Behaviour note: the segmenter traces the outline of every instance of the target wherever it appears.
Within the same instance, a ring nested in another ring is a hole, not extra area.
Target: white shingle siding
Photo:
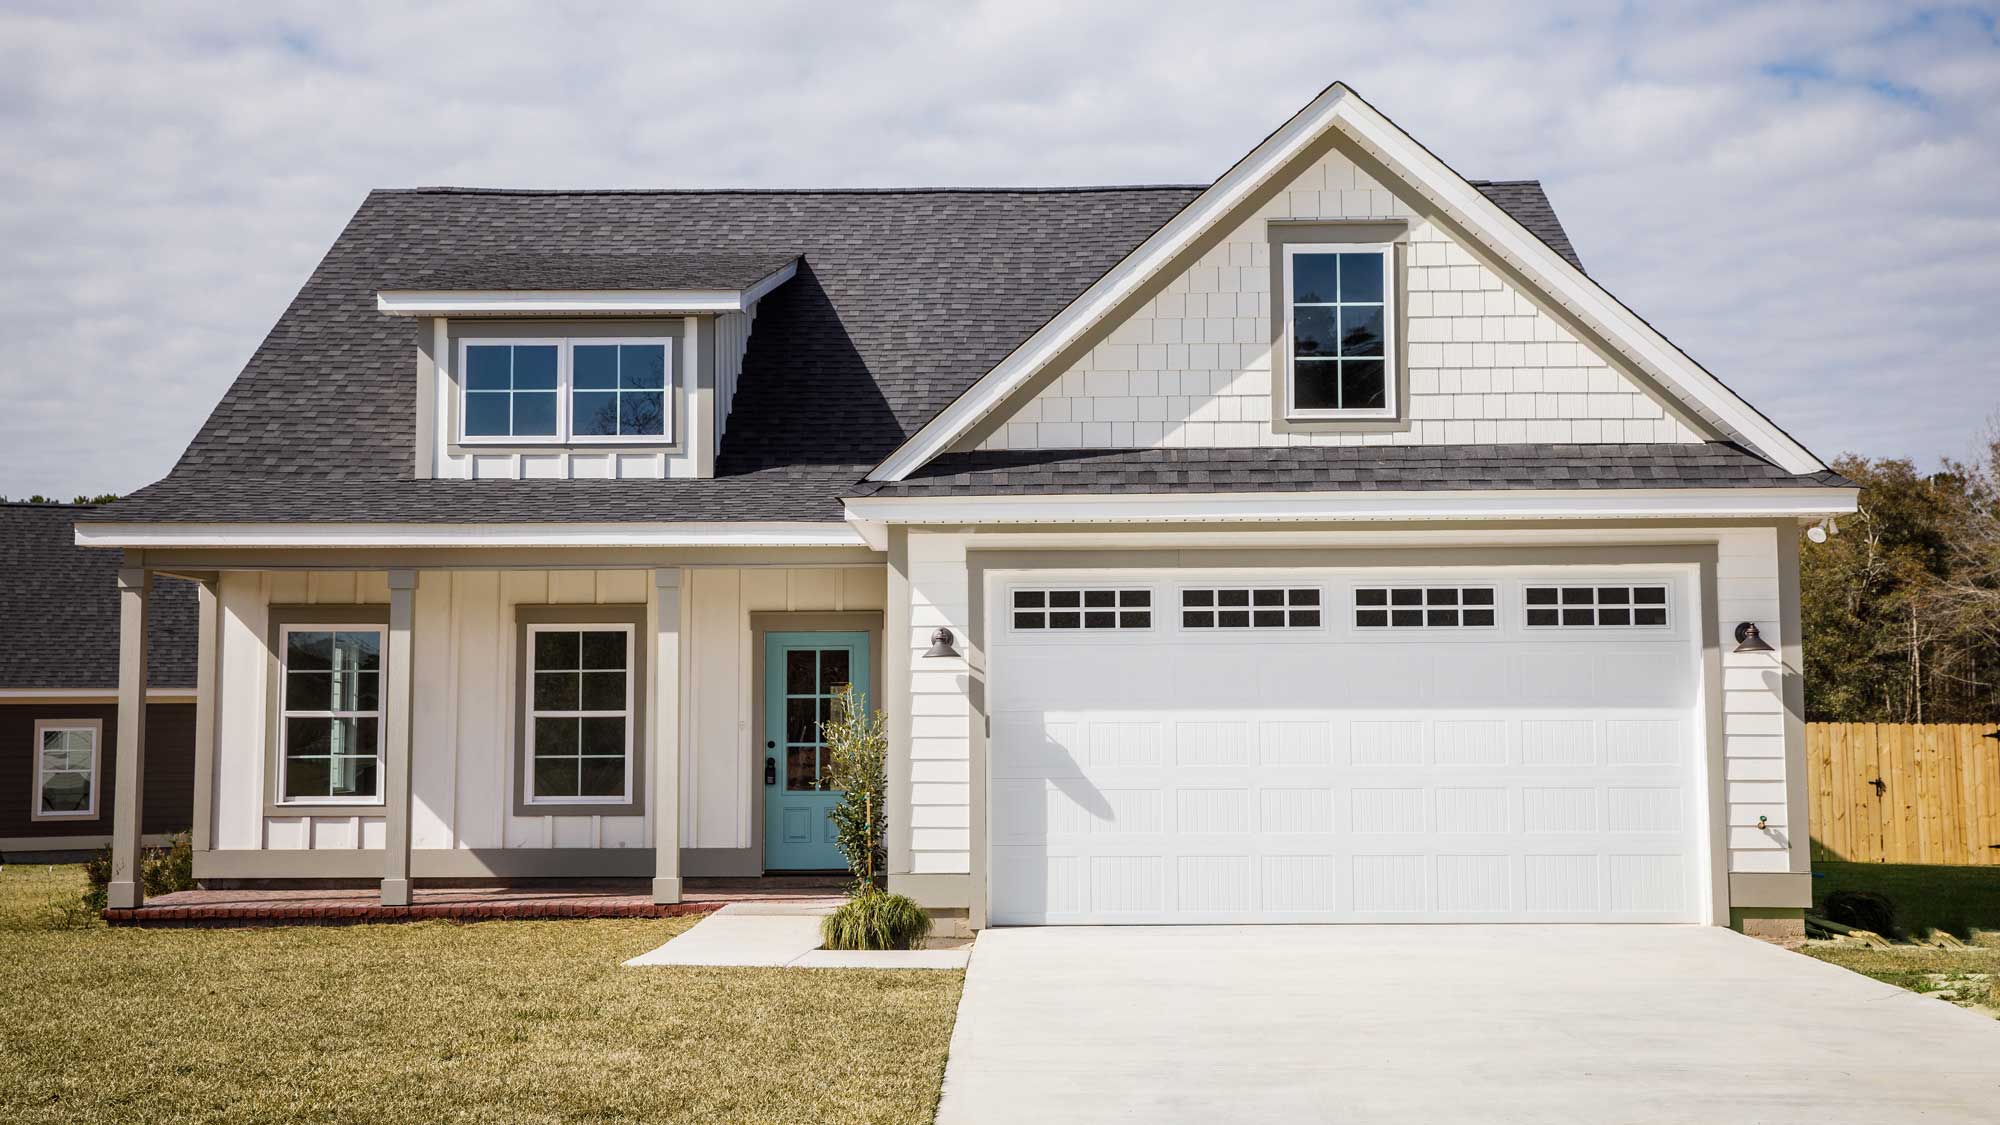
[[[983,440],[980,449],[1220,447],[1389,444],[1696,442],[1704,438],[1667,412],[1657,399],[1610,365],[1447,235],[1339,154],[1332,154],[1234,231]],[[1280,433],[1271,427],[1273,364],[1268,219],[1412,219],[1407,261],[1407,360],[1412,424],[1407,430],[1375,433]]]

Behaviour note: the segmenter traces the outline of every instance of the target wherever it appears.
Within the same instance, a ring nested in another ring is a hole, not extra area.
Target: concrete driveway
[[[1269,1121],[1416,1122],[1794,1122],[1819,1124],[2000,1121],[2000,1023],[1717,928],[1652,926],[1413,926],[1405,927],[1181,927],[997,929],[978,937],[951,1049],[938,1122]]]

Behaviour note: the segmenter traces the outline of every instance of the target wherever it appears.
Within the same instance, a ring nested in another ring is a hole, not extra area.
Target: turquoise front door
[[[852,682],[865,707],[869,691],[869,637],[863,632],[790,632],[766,634],[763,733],[765,800],[765,869],[776,871],[846,870],[846,862],[838,847],[830,813],[841,795],[826,788],[824,780],[830,765],[820,726],[831,717],[833,700],[842,686]]]

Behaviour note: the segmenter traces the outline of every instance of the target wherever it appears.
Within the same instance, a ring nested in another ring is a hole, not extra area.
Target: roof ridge
[[[861,195],[926,194],[1061,194],[1112,192],[1205,190],[1210,185],[1202,183],[1156,183],[1058,186],[947,186],[879,187],[759,188],[747,187],[707,188],[621,188],[587,189],[505,188],[440,185],[373,189],[374,194],[447,194],[547,196],[690,195]]]

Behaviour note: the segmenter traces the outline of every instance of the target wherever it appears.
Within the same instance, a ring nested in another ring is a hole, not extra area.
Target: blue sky
[[[12,1],[0,17],[0,321],[9,359],[0,368],[0,495],[129,491],[164,474],[370,187],[427,184],[570,187],[797,186],[1195,182],[1213,178],[1329,81],[1342,78],[1468,177],[1542,179],[1593,276],[1817,452],[1912,456],[1923,463],[1970,452],[2000,405],[2000,48],[2000,4],[1928,9],[1881,3],[1455,5],[1368,3],[629,4],[106,5]]]

